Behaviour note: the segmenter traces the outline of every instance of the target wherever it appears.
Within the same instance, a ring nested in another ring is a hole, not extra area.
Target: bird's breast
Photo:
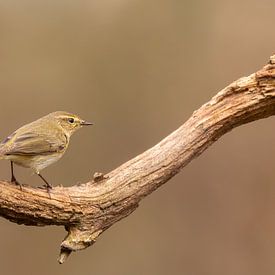
[[[43,169],[59,160],[63,155],[63,153],[53,153],[55,154],[45,155],[26,156],[14,155],[6,156],[6,158],[12,161],[16,164],[23,167],[30,168],[36,171],[40,171]]]

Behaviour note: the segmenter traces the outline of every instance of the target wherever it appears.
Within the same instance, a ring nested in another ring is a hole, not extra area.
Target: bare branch
[[[116,222],[132,213],[137,208],[139,201],[166,182],[192,160],[198,156],[221,136],[237,126],[256,120],[264,118],[275,114],[275,55],[270,58],[269,64],[257,72],[247,77],[240,78],[221,91],[192,115],[189,120],[155,146],[122,165],[105,176],[97,173],[92,181],[85,184],[68,187],[55,187],[51,192],[51,199],[45,190],[28,186],[24,186],[22,191],[16,186],[4,181],[0,181],[0,215],[13,222],[21,224],[38,226],[53,225],[63,225],[68,233],[61,245],[61,250],[59,262],[63,263],[72,251],[84,249],[93,244],[99,235]]]

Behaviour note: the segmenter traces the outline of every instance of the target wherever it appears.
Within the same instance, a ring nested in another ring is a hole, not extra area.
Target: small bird
[[[25,125],[15,131],[0,143],[0,159],[6,159],[11,161],[11,182],[17,184],[22,190],[22,186],[16,179],[14,173],[13,163],[28,168],[30,168],[45,182],[48,193],[52,186],[40,173],[41,170],[60,159],[63,155],[68,147],[71,135],[83,126],[92,125],[94,124],[83,120],[78,116],[67,112],[59,111],[49,114],[35,121]]]

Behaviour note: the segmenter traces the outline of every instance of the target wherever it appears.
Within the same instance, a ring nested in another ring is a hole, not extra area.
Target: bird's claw
[[[47,189],[52,189],[54,187],[52,185],[48,183],[49,184],[44,184],[43,187]]]
[[[17,185],[15,186],[19,186],[19,187],[22,192],[22,187],[23,187],[21,183],[19,182],[14,178],[12,178],[11,181],[11,183]]]
[[[47,183],[48,184],[45,184],[41,187],[45,188],[49,196],[50,199],[51,197],[50,191],[53,187],[53,186]]]

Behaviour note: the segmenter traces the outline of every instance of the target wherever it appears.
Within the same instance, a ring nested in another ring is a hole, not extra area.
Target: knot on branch
[[[93,178],[94,182],[99,182],[105,180],[103,179],[108,179],[108,176],[100,172],[96,172],[95,174],[94,172]]]
[[[271,56],[270,59],[269,63],[271,64],[275,64],[275,54]]]

